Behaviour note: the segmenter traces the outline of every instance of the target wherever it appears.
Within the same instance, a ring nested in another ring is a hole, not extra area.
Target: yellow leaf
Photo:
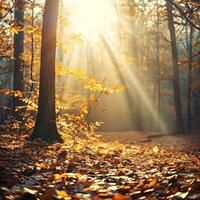
[[[116,91],[121,91],[125,89],[125,87],[120,85],[119,86],[115,86],[113,89]]]
[[[70,196],[63,190],[58,191],[60,190],[58,190],[56,191],[58,196],[64,198],[66,198]]]
[[[95,104],[97,100],[95,94],[91,94],[89,97],[90,104],[93,105]]]
[[[159,150],[157,146],[154,146],[152,150],[153,150],[154,153],[158,153]]]
[[[62,178],[60,174],[54,174],[54,177],[55,181],[60,181]]]
[[[95,124],[95,126],[101,126],[102,124],[102,122],[96,121]]]
[[[14,33],[17,34],[18,32],[18,30],[13,27],[12,27],[8,29],[10,33]]]

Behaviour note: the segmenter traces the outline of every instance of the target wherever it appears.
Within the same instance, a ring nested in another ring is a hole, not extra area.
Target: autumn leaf
[[[45,192],[41,197],[41,200],[53,200],[54,195],[56,194],[56,190],[54,189],[49,189],[46,191]]]
[[[95,124],[95,126],[100,126],[104,123],[102,122],[96,121]]]
[[[34,195],[38,193],[38,191],[33,189],[27,188],[25,186],[24,191],[25,193],[29,193]]]
[[[54,180],[57,181],[61,181],[62,180],[62,176],[59,174],[54,174]]]
[[[152,150],[154,153],[158,153],[159,149],[158,150],[158,146],[154,146]]]
[[[40,162],[37,166],[37,167],[39,170],[43,169],[47,169],[48,167],[47,163],[43,162],[41,164]]]
[[[128,200],[128,197],[124,195],[120,194],[114,194],[112,198],[112,200]]]
[[[125,90],[125,87],[120,85],[118,86],[113,87],[113,91],[114,90],[118,92]]]
[[[0,8],[6,10],[8,10],[10,8],[9,4],[6,3],[1,1],[0,4]]]
[[[155,179],[151,181],[147,186],[148,188],[152,188],[153,187],[157,184],[157,180]]]
[[[88,105],[86,104],[82,104],[81,107],[81,112],[85,113],[86,115],[88,112]]]
[[[69,196],[70,195],[66,194],[68,193],[63,190],[56,190],[57,196],[61,198],[67,199]],[[69,199],[71,199],[70,197]]]
[[[89,102],[93,107],[97,101],[96,95],[95,94],[91,94],[89,97]]]
[[[19,31],[19,30],[13,27],[11,27],[7,30],[11,33],[17,34]]]

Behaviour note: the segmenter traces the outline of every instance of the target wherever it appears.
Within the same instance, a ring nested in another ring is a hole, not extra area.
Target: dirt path
[[[133,144],[142,143],[148,143],[146,142],[153,143],[164,144],[177,145],[181,145],[193,143],[193,144],[198,143],[199,143],[200,139],[200,135],[196,134],[179,135],[171,134],[166,134],[151,132],[143,132],[129,131],[126,131],[122,132],[98,132],[98,134],[102,136],[102,140],[106,142],[107,141],[114,142],[112,141],[117,141],[125,143]]]

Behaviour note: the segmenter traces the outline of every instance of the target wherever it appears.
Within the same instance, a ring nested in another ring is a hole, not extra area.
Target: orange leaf
[[[54,189],[50,189],[48,190],[42,195],[41,200],[52,200],[55,194],[56,194],[56,190]]]
[[[118,92],[124,90],[126,88],[124,86],[118,85],[120,86],[115,86],[113,89]]]
[[[152,188],[153,187],[157,184],[157,180],[155,179],[151,181],[147,186],[148,188]]]
[[[112,198],[112,200],[127,200],[129,198],[127,196],[120,194],[114,194]]]

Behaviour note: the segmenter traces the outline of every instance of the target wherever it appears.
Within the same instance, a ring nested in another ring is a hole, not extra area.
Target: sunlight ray
[[[116,116],[121,116],[121,120],[127,125],[118,125],[120,129],[134,129],[133,124],[137,124],[137,115],[143,115],[140,107],[143,107],[143,110],[150,115],[155,124],[159,125],[162,131],[166,130],[164,122],[160,120],[157,112],[155,106],[146,92],[138,73],[141,60],[133,60],[132,64],[127,65],[124,59],[125,52],[122,50],[128,43],[128,38],[123,38],[123,43],[120,42],[122,36],[120,32],[122,29],[134,38],[139,46],[143,45],[139,39],[139,32],[143,27],[139,30],[135,29],[142,25],[142,19],[137,19],[132,27],[130,27],[130,19],[124,18],[118,14],[116,9],[111,2],[113,1],[99,1],[99,0],[83,2],[79,0],[65,2],[65,6],[70,9],[69,15],[70,25],[69,27],[64,27],[63,29],[65,35],[72,35],[73,41],[69,43],[68,52],[64,54],[64,60],[63,65],[69,69],[78,70],[82,70],[95,77],[103,81],[108,85],[123,85],[127,89],[119,94],[115,95],[115,104],[112,103],[113,97],[103,97],[100,103],[90,115],[90,120],[98,119],[98,118],[104,121],[111,127],[117,129],[116,123],[120,124],[120,118]],[[76,83],[66,79],[64,84],[66,88],[70,85],[77,88]],[[107,113],[102,113],[101,110],[106,108]],[[99,12],[102,8],[106,12]],[[88,93],[82,91],[83,94],[88,95]]]
[[[150,101],[150,100],[144,89],[141,85],[142,85],[138,78],[136,76],[134,72],[124,65],[124,62],[119,54],[116,50],[116,48],[111,48],[115,45],[110,44],[111,42],[105,39],[107,38],[103,37],[103,40],[109,50],[111,58],[112,56],[114,61],[114,66],[119,66],[123,67],[125,73],[120,73],[119,76],[121,78],[122,82],[125,86],[128,84],[130,85],[125,89],[127,89],[129,94],[128,95],[131,93],[136,92],[141,98],[142,103],[143,103],[151,114],[151,115],[156,122],[160,127],[162,131],[162,132],[166,132],[166,127],[165,125],[159,117],[157,112]],[[130,89],[133,90],[132,88],[133,88],[137,91],[132,91],[130,92]],[[126,79],[122,77],[126,75]],[[133,87],[130,87],[131,86]]]

